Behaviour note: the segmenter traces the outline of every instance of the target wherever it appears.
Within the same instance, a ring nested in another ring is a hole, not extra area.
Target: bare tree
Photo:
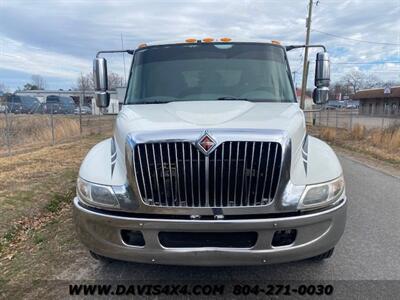
[[[84,91],[94,90],[94,80],[93,73],[89,73],[85,74],[81,73],[77,80],[76,88],[75,86],[74,88],[75,90],[79,90]],[[115,90],[117,86],[118,87],[124,86],[123,85],[124,80],[123,77],[116,73],[112,72],[108,74],[108,89],[111,90]]]
[[[384,84],[381,79],[376,76],[372,74],[367,74],[357,70],[353,70],[343,75],[341,79],[335,85],[335,89],[345,95],[354,94],[361,89],[368,89],[372,88],[383,87]]]
[[[365,76],[364,81],[362,87],[363,89],[367,89],[374,88],[383,87],[384,85],[384,84],[381,79],[377,77],[378,76],[371,74],[369,74]]]
[[[345,88],[347,89],[347,93],[350,94],[354,94],[359,90],[362,88],[365,79],[365,75],[362,72],[354,70],[347,73],[342,77],[340,81]]]
[[[40,75],[39,75],[36,74],[31,76],[32,84],[32,86],[36,86],[38,90],[44,90],[46,86],[46,82],[44,78]]]
[[[77,80],[77,86],[73,89],[84,91],[94,90],[94,82],[92,73],[86,74],[80,73],[80,74]]]
[[[119,87],[123,86],[124,80],[124,78],[118,74],[112,72],[108,74],[108,86],[109,90],[114,90],[118,87]]]

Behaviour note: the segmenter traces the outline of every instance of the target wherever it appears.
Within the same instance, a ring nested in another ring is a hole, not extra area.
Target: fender
[[[337,156],[329,145],[321,140],[311,136],[306,135],[301,146],[297,152],[295,158],[292,162],[293,164],[291,170],[291,180],[296,185],[304,185],[315,184],[329,181],[339,177],[343,173],[341,165]]]
[[[83,179],[90,182],[106,185],[123,185],[127,183],[126,174],[126,168],[124,162],[124,158],[123,154],[115,142],[114,138],[109,138],[102,141],[95,145],[87,154],[80,167],[79,176]]]

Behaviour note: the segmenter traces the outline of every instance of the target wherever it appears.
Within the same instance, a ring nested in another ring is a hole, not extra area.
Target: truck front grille
[[[203,154],[191,142],[172,142],[137,144],[134,150],[134,166],[139,190],[144,203],[152,206],[171,207],[232,207],[261,206],[270,204],[273,200],[276,192],[281,168],[282,152],[280,144],[275,142],[261,142],[234,141],[221,143],[209,156]]]

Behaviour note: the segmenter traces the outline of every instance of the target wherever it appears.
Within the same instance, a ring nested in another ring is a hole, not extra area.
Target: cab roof
[[[210,43],[253,43],[268,44],[275,45],[283,47],[283,46],[280,42],[275,40],[269,41],[264,40],[246,39],[240,38],[242,39],[227,38],[195,38],[191,37],[187,38],[168,40],[156,41],[148,42],[140,44],[137,48],[142,48],[152,46],[172,45],[185,44]],[[209,39],[213,39],[210,42]],[[230,39],[226,40],[223,39]]]

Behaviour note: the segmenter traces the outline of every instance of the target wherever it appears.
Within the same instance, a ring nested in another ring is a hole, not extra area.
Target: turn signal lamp
[[[190,43],[195,43],[197,40],[194,38],[189,38],[185,40],[185,42]]]

